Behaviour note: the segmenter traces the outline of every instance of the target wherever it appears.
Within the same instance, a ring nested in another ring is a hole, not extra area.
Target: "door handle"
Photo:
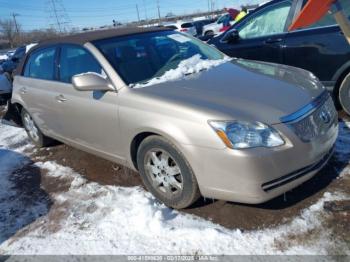
[[[27,88],[26,87],[22,87],[21,89],[20,87],[20,93],[22,94],[26,94],[27,92]]]
[[[265,41],[266,44],[270,44],[279,43],[283,41],[283,39],[281,38],[270,38]]]
[[[62,95],[58,95],[60,96],[56,96],[56,100],[59,102],[64,102],[68,100]]]

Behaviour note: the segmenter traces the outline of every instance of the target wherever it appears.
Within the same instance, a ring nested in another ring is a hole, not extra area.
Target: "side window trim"
[[[276,35],[280,35],[288,33],[286,29],[287,28],[287,22],[288,22],[290,18],[289,17],[295,13],[293,12],[292,11],[292,6],[291,9],[288,14],[287,19],[283,28],[284,28],[283,32],[276,34],[271,34],[262,36],[254,37],[246,39],[244,40],[253,40],[261,38],[263,38]],[[269,6],[262,9],[256,12],[252,15],[252,19],[253,19],[262,13],[268,8],[270,8],[274,6],[279,5],[286,2],[291,2],[290,0],[286,0],[284,1],[283,1],[269,5]],[[238,24],[238,26],[236,28],[238,31],[244,27],[247,23],[243,21],[243,23]]]
[[[298,33],[301,32],[313,30],[317,30],[331,28],[339,28],[340,31],[340,28],[338,24],[334,24],[332,25],[320,26],[308,28],[299,29],[288,32],[288,34]]]
[[[56,60],[58,49],[58,45],[56,44],[54,45],[49,45],[41,47],[30,53],[26,58],[22,71],[20,75],[23,77],[39,80],[48,81],[56,81],[56,71],[57,67]],[[54,71],[53,79],[47,80],[49,79],[44,79],[31,77],[29,76],[25,76],[25,73],[27,66],[30,66],[31,58],[35,55],[46,50],[46,49],[50,49],[53,48],[55,49],[55,59],[53,65],[53,73]]]

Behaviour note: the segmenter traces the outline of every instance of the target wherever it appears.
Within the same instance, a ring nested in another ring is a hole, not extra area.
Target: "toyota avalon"
[[[227,58],[224,54],[192,37],[166,28],[126,28],[122,29],[92,32],[64,37],[42,43],[31,49],[21,63],[15,77],[9,115],[18,115],[16,122],[23,125],[33,143],[40,147],[50,145],[54,139],[138,171],[146,188],[157,198],[168,206],[175,208],[187,208],[201,196],[245,203],[259,203],[267,201],[292,189],[315,175],[328,161],[338,133],[337,115],[332,99],[318,79],[312,74],[302,69],[269,63]]]

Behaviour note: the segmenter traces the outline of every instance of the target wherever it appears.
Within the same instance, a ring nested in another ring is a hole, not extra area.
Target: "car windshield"
[[[183,62],[194,57],[203,61],[214,61],[223,59],[224,55],[215,49],[207,45],[196,39],[174,31],[162,31],[128,36],[111,38],[102,40],[94,41],[94,45],[100,50],[127,85],[133,85],[141,83],[146,83],[155,78],[159,78],[170,70],[175,69]]]

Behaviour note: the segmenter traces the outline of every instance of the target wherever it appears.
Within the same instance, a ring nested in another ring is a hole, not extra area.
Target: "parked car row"
[[[241,59],[230,59],[215,48],[186,34],[165,28],[129,28],[91,32],[77,35],[67,36],[41,43],[30,50],[18,66],[14,80],[12,97],[5,119],[24,127],[33,143],[39,147],[48,146],[57,140],[138,171],[146,188],[157,198],[171,208],[187,208],[201,196],[245,203],[261,203],[280,195],[311,178],[325,165],[332,154],[338,131],[337,113],[331,97],[322,84],[313,74],[305,70],[285,65]],[[256,12],[237,25],[253,27],[257,22],[247,22],[264,12],[266,7],[262,7],[261,12]],[[275,2],[268,6],[268,11],[281,3],[288,8],[289,0]]]
[[[207,36],[213,36],[218,34],[222,32],[222,30],[224,27],[224,22],[226,21],[230,21],[231,26],[234,22],[230,14],[226,14],[222,16],[221,16],[215,21],[212,23],[208,24],[203,27],[203,31],[202,35]]]

